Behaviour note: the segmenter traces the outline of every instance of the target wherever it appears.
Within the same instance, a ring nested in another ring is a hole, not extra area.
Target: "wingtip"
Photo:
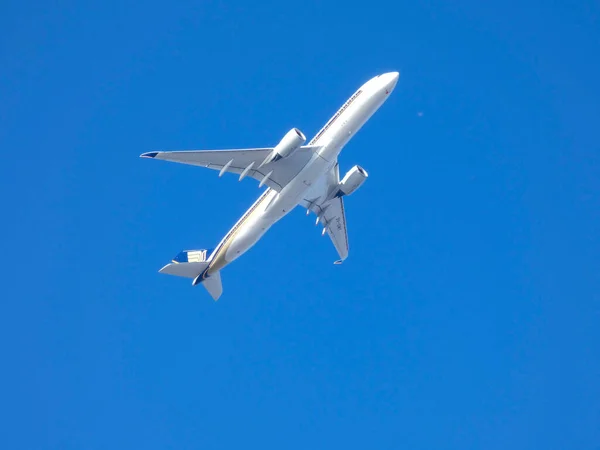
[[[149,159],[155,158],[158,154],[160,152],[147,152],[140,155],[140,158],[151,158]]]

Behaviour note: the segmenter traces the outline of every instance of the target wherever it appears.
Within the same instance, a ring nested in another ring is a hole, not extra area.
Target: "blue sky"
[[[463,2],[181,1],[174,4],[129,2],[3,2],[0,8],[0,176],[5,217],[0,223],[2,268],[0,447],[8,449],[317,448],[438,449],[587,449],[600,447],[600,195],[600,87],[600,9],[597,2]],[[140,153],[159,149],[228,148],[274,145],[293,125],[312,136],[357,87],[374,75],[395,69],[402,73],[394,94],[342,153],[342,172],[359,163],[370,172],[368,183],[346,201],[351,257],[339,268],[332,245],[299,209],[282,220],[245,256],[223,271],[224,295],[218,303],[184,280],[160,275],[156,271],[182,248],[212,248],[259,194],[256,183],[185,166],[138,159]]]

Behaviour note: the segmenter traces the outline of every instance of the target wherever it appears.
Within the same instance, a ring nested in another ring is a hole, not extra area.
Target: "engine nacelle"
[[[366,180],[368,177],[368,173],[361,167],[357,165],[351,168],[340,182],[339,185],[339,190],[336,196],[340,197],[345,195],[349,195],[356,191]]]
[[[306,142],[306,137],[299,129],[293,128],[286,134],[280,142],[273,150],[273,151],[261,165],[276,161],[280,159],[285,158],[291,155]]]

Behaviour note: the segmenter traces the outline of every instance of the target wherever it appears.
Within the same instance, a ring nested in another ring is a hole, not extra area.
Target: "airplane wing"
[[[340,257],[340,263],[347,258],[349,249],[347,229],[343,199],[340,197],[330,201],[324,215],[324,223],[327,227],[327,232],[333,243]]]
[[[349,250],[347,228],[343,200],[340,196],[330,200],[320,205],[312,205],[306,201],[301,202],[320,217],[320,223],[326,227],[326,231],[339,255],[340,260],[334,263],[339,264],[348,257]]]
[[[330,172],[320,180],[321,185],[315,185],[315,190],[312,192],[318,197],[308,198],[304,198],[300,203],[303,207],[307,208],[307,214],[311,211],[315,213],[318,217],[318,221],[324,226],[340,258],[335,264],[341,264],[348,256],[349,248],[345,213],[343,199],[340,197],[332,197],[340,181],[339,172],[339,166],[337,162]]]
[[[144,153],[139,157],[157,159],[204,167],[220,171],[219,176],[226,172],[240,174],[240,180],[246,176],[251,177],[279,192],[293,179],[310,160],[318,146],[302,146],[289,156],[269,163],[259,167],[274,148],[262,148],[219,150],[196,150],[186,151],[152,152]]]

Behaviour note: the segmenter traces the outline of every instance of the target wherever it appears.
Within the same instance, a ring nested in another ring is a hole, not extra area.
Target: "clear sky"
[[[592,0],[553,2],[540,1],[325,1],[36,2],[5,0],[0,6],[0,186],[2,190],[0,352],[0,447],[4,449],[297,449],[324,448],[421,449],[600,449],[600,3]],[[156,273],[181,249],[212,248],[260,193],[256,182],[197,168],[137,158],[151,150],[273,146],[294,125],[310,138],[360,85],[377,74],[398,70],[402,75],[392,96],[344,150],[340,164],[343,173],[356,163],[369,170],[370,180],[346,201],[351,256],[342,266],[334,266],[335,250],[300,208],[282,220],[246,255],[223,271],[224,295],[218,303],[188,281]]]

